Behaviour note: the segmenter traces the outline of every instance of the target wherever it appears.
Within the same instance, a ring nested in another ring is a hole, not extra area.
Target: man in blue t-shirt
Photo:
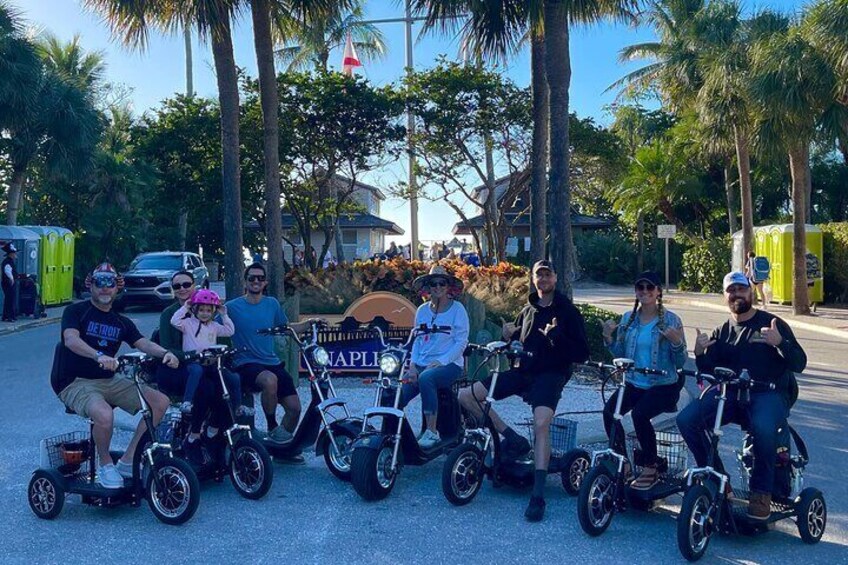
[[[281,444],[289,442],[300,418],[301,405],[293,380],[276,353],[274,336],[260,335],[257,330],[286,324],[296,332],[303,332],[310,322],[290,323],[277,299],[263,294],[268,283],[265,267],[259,263],[253,263],[245,269],[246,294],[228,302],[226,307],[235,327],[235,333],[232,339],[234,347],[245,350],[234,357],[233,368],[241,376],[243,390],[260,392],[262,408],[266,418],[270,441]],[[276,407],[278,402],[284,408],[284,416],[280,424],[276,419]],[[301,463],[304,459],[299,455],[293,459]]]

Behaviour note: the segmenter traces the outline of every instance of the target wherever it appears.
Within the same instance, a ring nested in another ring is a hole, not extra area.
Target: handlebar
[[[635,361],[624,358],[618,358],[613,361],[613,364],[606,364],[602,362],[590,361],[584,362],[583,365],[604,371],[608,371],[614,373],[623,373],[630,371],[647,375],[653,375],[662,376],[666,374],[661,370],[644,367],[635,367]]]
[[[406,341],[400,347],[405,348],[409,347],[412,342],[418,337],[422,335],[435,334],[439,333],[448,334],[452,331],[452,326],[444,326],[421,324],[412,329]],[[391,345],[386,339],[382,329],[378,326],[373,326],[370,330],[376,334],[383,349],[388,349]]]
[[[297,332],[287,324],[279,325],[257,330],[257,334],[261,335],[280,336],[289,336],[297,343],[299,347],[303,348],[306,342],[302,340]],[[312,337],[310,343],[317,343],[317,334],[319,330],[326,329],[330,326],[325,321],[318,319],[311,319],[306,321],[310,326]]]
[[[187,352],[185,356],[185,360],[190,362],[222,358],[228,358],[244,350],[243,348],[233,348],[223,345],[215,345],[199,351]]]
[[[720,367],[715,367],[713,374],[702,372],[697,370],[679,369],[678,374],[685,376],[694,377],[699,384],[705,381],[712,385],[716,385],[727,384],[749,389],[758,388],[762,388],[768,390],[776,390],[776,385],[772,382],[755,380],[747,376],[739,376],[731,369]]]
[[[118,371],[122,371],[129,367],[135,367],[147,362],[153,361],[156,358],[140,352],[131,352],[121,355],[117,357],[118,365]]]
[[[525,351],[522,344],[517,341],[510,342],[498,341],[494,341],[486,344],[477,344],[469,343],[463,353],[467,356],[476,352],[492,357],[503,354],[507,355],[510,359],[521,358],[533,358],[533,353],[529,351]]]

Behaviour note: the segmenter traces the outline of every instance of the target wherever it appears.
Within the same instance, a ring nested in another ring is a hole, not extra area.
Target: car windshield
[[[161,255],[157,256],[145,256],[135,261],[131,266],[131,270],[168,270],[175,271],[183,268],[182,257],[177,255]]]

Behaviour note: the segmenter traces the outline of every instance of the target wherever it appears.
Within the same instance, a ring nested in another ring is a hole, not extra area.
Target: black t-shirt
[[[695,358],[699,370],[710,374],[716,367],[725,367],[740,373],[742,369],[747,369],[752,379],[775,383],[780,391],[792,397],[798,392],[792,390],[795,385],[793,372],[802,372],[806,366],[806,354],[798,343],[789,325],[777,317],[777,327],[783,339],[778,348],[767,344],[761,333],[762,328],[769,327],[776,316],[759,309],[751,319],[737,324],[732,318],[713,331],[711,338],[717,342],[702,355]]]
[[[90,301],[69,305],[63,313],[61,329],[63,333],[67,329],[77,329],[82,340],[93,349],[111,357],[115,357],[123,342],[132,345],[143,337],[133,322],[129,319],[112,311],[104,312],[93,305]],[[77,378],[94,379],[107,379],[113,377],[115,373],[100,368],[97,362],[93,359],[82,357],[64,346],[61,373],[58,382],[52,383],[54,390],[58,393]]]

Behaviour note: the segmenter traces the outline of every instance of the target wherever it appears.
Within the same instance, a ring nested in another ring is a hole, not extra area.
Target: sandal
[[[656,464],[649,466],[645,466],[639,476],[630,484],[630,488],[636,490],[650,490],[658,481],[659,475]]]

